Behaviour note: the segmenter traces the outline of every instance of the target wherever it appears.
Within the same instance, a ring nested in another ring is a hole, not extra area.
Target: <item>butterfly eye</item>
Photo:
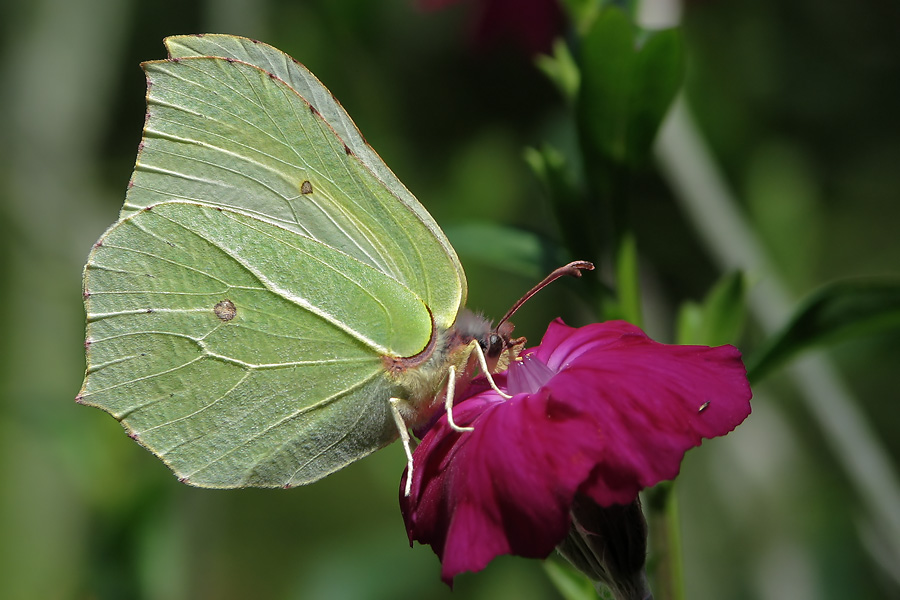
[[[503,338],[498,333],[491,333],[488,339],[487,348],[484,348],[486,356],[489,358],[495,358],[499,356],[503,350],[505,346]]]

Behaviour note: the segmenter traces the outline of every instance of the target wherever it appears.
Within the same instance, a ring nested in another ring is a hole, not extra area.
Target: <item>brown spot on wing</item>
[[[213,309],[216,316],[221,320],[226,322],[232,320],[236,315],[236,307],[232,301],[226,299],[217,303]]]

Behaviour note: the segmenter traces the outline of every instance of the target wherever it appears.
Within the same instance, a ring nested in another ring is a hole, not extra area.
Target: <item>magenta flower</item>
[[[442,562],[442,577],[448,584],[459,572],[482,570],[494,557],[505,553],[543,559],[566,538],[572,524],[573,502],[604,507],[634,504],[640,490],[676,476],[685,451],[701,443],[701,439],[725,435],[749,416],[751,393],[739,351],[730,345],[717,347],[665,345],[651,340],[639,328],[619,320],[572,329],[558,320],[551,323],[540,345],[523,353],[505,374],[495,375],[495,381],[513,397],[507,400],[477,380],[453,409],[457,424],[474,427],[474,431],[458,433],[448,425],[446,415],[434,424],[415,451],[411,496],[401,495],[401,508],[411,542],[430,544]]]

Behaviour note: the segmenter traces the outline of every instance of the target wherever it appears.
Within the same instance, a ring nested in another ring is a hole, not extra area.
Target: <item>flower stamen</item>
[[[548,382],[556,373],[552,369],[529,353],[520,357],[510,366],[507,383],[508,391],[513,394],[526,393],[530,394],[535,393]]]

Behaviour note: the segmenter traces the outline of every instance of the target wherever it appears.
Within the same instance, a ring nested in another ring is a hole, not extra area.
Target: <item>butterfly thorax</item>
[[[384,358],[389,377],[404,390],[407,407],[404,416],[412,426],[429,420],[445,402],[448,374],[452,365],[456,374],[455,388],[457,397],[464,393],[470,382],[479,372],[479,362],[471,344],[473,340],[477,341],[492,373],[505,369],[511,352],[516,354],[524,340],[510,340],[512,325],[506,322],[500,331],[493,329],[489,320],[462,308],[453,326],[447,329],[434,326],[431,341],[422,353],[407,359]]]

